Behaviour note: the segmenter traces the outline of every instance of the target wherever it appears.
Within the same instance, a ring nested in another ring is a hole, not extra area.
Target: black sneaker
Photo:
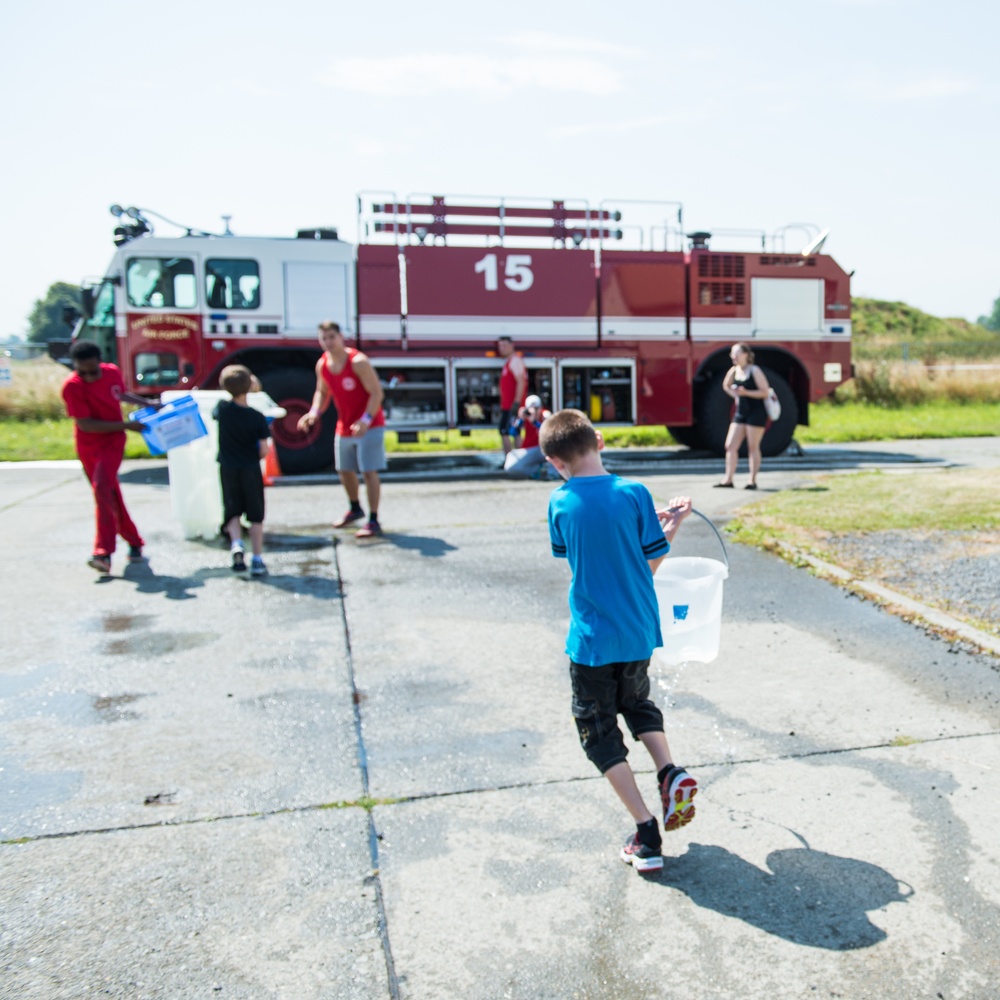
[[[660,848],[653,848],[641,842],[637,832],[625,844],[621,851],[620,856],[623,861],[630,864],[639,872],[660,871],[663,867],[663,859]]]
[[[232,550],[232,560],[231,567],[233,572],[245,572],[246,568],[244,551],[238,548]]]
[[[144,559],[142,547],[133,545],[129,547],[128,557],[129,563],[138,563],[143,561]]]
[[[672,832],[687,824],[694,818],[695,808],[692,801],[698,790],[696,781],[682,768],[674,766],[669,771],[660,786],[661,798],[664,812],[663,827],[665,832]]]

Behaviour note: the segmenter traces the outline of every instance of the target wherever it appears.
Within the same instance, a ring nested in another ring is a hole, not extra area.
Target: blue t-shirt
[[[669,550],[648,489],[641,484],[612,475],[571,478],[551,494],[548,517],[553,555],[568,559],[573,575],[568,594],[571,619],[565,650],[574,662],[591,666],[646,659],[662,643],[657,600],[647,560],[665,555]]]

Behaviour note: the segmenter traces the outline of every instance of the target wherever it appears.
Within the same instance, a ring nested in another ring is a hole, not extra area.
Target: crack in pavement
[[[192,818],[54,832],[0,840],[0,846],[18,845],[51,840],[133,831],[195,825],[208,823],[277,817],[333,809],[362,808],[371,814],[376,807],[384,808],[410,803],[462,796],[469,796],[522,789],[572,785],[581,782],[600,782],[604,780],[602,774],[523,782],[423,793],[380,800],[317,803],[240,813],[226,813]],[[807,751],[798,753],[765,755],[729,760],[695,760],[691,766],[701,768],[727,768],[736,766],[799,760],[883,749],[905,749],[926,744],[957,743],[965,740],[1000,736],[1000,729],[962,734],[924,738],[902,745],[892,741]],[[377,874],[378,849],[376,833],[372,869]],[[635,774],[653,774],[653,768],[636,768]]]

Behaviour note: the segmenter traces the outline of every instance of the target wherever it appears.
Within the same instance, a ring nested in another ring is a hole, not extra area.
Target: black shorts
[[[502,437],[512,436],[511,427],[519,408],[515,407],[501,410],[498,425],[498,431]]]
[[[766,427],[768,419],[763,400],[749,397],[741,397],[737,404],[736,411],[733,417],[733,423],[757,427]]]
[[[232,518],[244,515],[251,524],[263,522],[265,513],[264,490],[262,474],[259,464],[251,468],[234,468],[220,467],[220,475],[224,507],[223,524],[227,524]]]
[[[649,699],[650,683],[648,677],[649,658],[644,660],[608,664],[596,667],[569,662],[572,687],[572,711],[582,747],[589,758],[603,774],[611,767],[626,760],[628,752],[617,722],[618,713],[622,715],[634,739],[647,732],[662,732],[664,728],[661,710]]]

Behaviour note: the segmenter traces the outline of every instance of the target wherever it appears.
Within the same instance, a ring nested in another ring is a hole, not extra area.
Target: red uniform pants
[[[115,443],[95,450],[79,450],[78,454],[93,491],[96,507],[96,533],[93,553],[110,556],[116,549],[116,536],[120,535],[131,546],[141,547],[144,543],[126,508],[117,477],[124,451],[124,445]]]

